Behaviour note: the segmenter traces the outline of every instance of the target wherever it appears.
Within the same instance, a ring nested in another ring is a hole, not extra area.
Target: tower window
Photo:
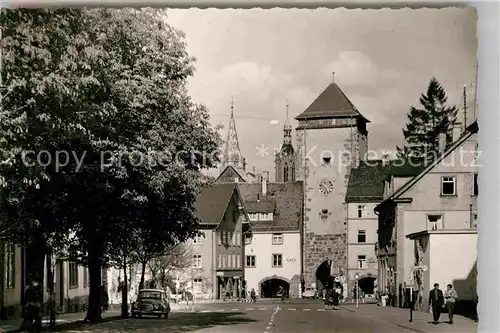
[[[288,164],[286,163],[285,162],[283,176],[283,180],[284,182],[288,182],[288,172],[289,172],[288,168]]]
[[[323,162],[323,165],[330,165],[331,161],[331,157],[329,156],[325,157],[322,158]]]

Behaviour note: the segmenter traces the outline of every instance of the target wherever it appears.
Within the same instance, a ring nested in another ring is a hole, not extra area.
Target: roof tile
[[[319,118],[342,117],[361,117],[366,119],[357,109],[337,84],[331,83],[312,103],[307,109],[295,118],[298,120],[308,118]]]
[[[214,183],[213,186],[201,188],[196,201],[196,214],[198,218],[200,218],[202,224],[218,225],[222,219],[233,194],[236,189],[236,183]]]
[[[303,188],[303,182],[290,182],[286,183],[267,183],[267,196],[262,196],[261,191],[261,183],[239,183],[238,187],[248,210],[249,202],[252,205],[260,198],[260,205],[263,213],[269,206],[270,201],[275,203],[275,209],[272,221],[251,221],[251,228],[255,231],[277,231],[299,231],[302,224]],[[251,207],[259,209],[258,205]]]
[[[390,173],[391,167],[390,163],[384,164],[382,160],[368,160],[366,161],[361,161],[359,167],[351,170],[346,196],[346,201],[349,202],[374,201],[379,201],[383,200],[384,194],[384,188],[385,186],[384,181]]]

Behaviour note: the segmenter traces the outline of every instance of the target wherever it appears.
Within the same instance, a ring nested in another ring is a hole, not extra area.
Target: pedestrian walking
[[[456,299],[458,298],[458,295],[451,284],[447,284],[447,290],[445,291],[444,296],[446,303],[447,313],[448,311],[449,322],[448,322],[450,325],[453,324],[453,317],[455,310]]]
[[[23,308],[23,315],[24,319],[21,325],[20,331],[26,330],[29,332],[35,332],[37,333],[41,331],[42,327],[41,302],[43,298],[43,291],[40,285],[36,280],[32,280],[30,285],[26,288],[25,292]]]
[[[430,291],[429,296],[429,303],[430,309],[432,312],[433,318],[433,322],[434,324],[438,324],[440,316],[442,309],[444,306],[444,297],[443,293],[439,288],[439,284],[435,283],[434,285],[434,289]]]

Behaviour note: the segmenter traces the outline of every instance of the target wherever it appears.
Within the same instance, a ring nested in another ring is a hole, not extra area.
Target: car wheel
[[[132,318],[136,318],[136,314],[134,313],[132,313],[131,316]]]
[[[166,312],[164,315],[164,318],[167,319],[168,319],[169,315],[170,312]]]

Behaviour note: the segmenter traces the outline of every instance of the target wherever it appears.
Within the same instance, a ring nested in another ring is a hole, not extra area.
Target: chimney
[[[461,123],[457,122],[454,125],[452,133],[453,142],[456,142],[460,137],[462,133],[461,127]]]
[[[335,72],[332,72],[332,83],[335,83]]]
[[[438,146],[439,154],[441,154],[445,151],[446,147],[447,135],[446,133],[439,133],[439,139]]]
[[[269,178],[269,172],[267,171],[263,171],[262,180],[262,194],[263,196],[267,195],[267,185]]]
[[[256,175],[256,168],[254,165],[252,169],[254,175]]]
[[[385,166],[386,166],[390,158],[388,157],[391,156],[387,153],[384,153],[382,156],[382,165]]]

